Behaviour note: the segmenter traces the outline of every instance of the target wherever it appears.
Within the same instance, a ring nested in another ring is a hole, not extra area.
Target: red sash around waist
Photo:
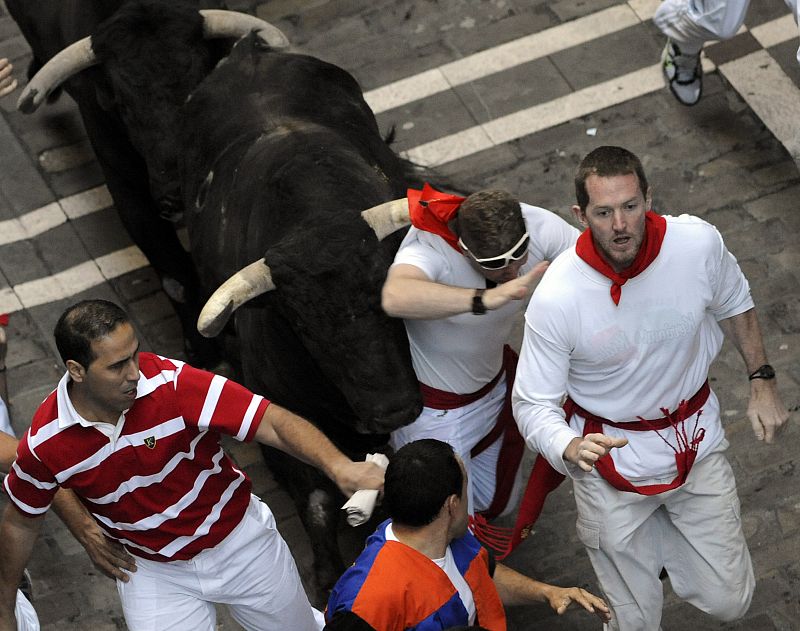
[[[639,421],[620,423],[601,418],[584,410],[568,398],[564,406],[567,423],[575,412],[585,418],[584,436],[589,433],[601,433],[603,424],[633,431],[655,431],[675,453],[678,474],[672,482],[665,484],[635,486],[618,473],[609,454],[598,460],[595,466],[604,479],[619,490],[647,495],[654,495],[677,487],[684,483],[694,463],[699,443],[704,439],[705,431],[702,427],[698,430],[696,422],[690,439],[685,428],[685,421],[696,414],[700,416],[702,408],[711,393],[707,380],[688,401],[682,401],[674,412],[662,408],[665,417],[650,420],[639,417]],[[514,527],[510,529],[492,527],[495,538],[492,546],[497,553],[498,560],[502,560],[529,534],[541,511],[548,494],[557,488],[564,479],[563,475],[555,470],[543,456],[537,454]],[[674,426],[678,447],[673,446],[658,431]]]
[[[446,410],[459,408],[474,402],[484,397],[496,386],[506,369],[505,364],[495,377],[488,383],[475,392],[464,394],[453,393],[437,389],[420,382],[419,383],[421,393],[424,406],[434,409],[442,410]]]
[[[446,410],[459,408],[479,400],[491,392],[504,375],[507,387],[503,406],[491,429],[471,450],[470,455],[473,459],[503,436],[497,463],[495,491],[490,507],[482,513],[485,519],[492,519],[501,513],[508,503],[517,473],[524,451],[524,442],[514,421],[511,406],[511,395],[518,355],[510,346],[505,345],[503,351],[503,364],[500,371],[491,381],[475,392],[464,394],[450,393],[420,383],[420,388],[425,406],[433,409]],[[476,536],[481,540],[481,533],[475,532]]]
[[[677,475],[671,482],[666,483],[636,486],[619,474],[609,453],[595,462],[595,468],[606,481],[620,491],[631,492],[643,495],[655,495],[681,486],[685,482],[694,463],[700,443],[705,435],[705,429],[697,427],[702,408],[711,393],[707,380],[690,399],[681,401],[675,411],[671,412],[666,408],[661,409],[664,417],[652,420],[640,418],[638,422],[617,423],[597,416],[581,408],[568,397],[564,405],[567,423],[575,412],[585,419],[583,436],[592,433],[602,433],[604,424],[629,431],[654,431],[675,453]],[[671,427],[675,429],[677,447],[673,445],[658,432]],[[696,414],[697,418],[690,438],[684,422]]]

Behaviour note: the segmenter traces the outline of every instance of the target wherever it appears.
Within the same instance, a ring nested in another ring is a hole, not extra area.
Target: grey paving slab
[[[385,131],[392,125],[396,125],[396,139],[395,150],[400,151],[470,127],[476,123],[475,118],[453,90],[439,93],[420,101],[415,101],[407,105],[379,114],[377,118],[380,128]]]
[[[786,3],[782,0],[757,0],[750,2],[747,13],[745,17],[745,25],[751,28],[780,17],[788,13]]]
[[[30,156],[25,152],[7,124],[5,120],[0,119],[0,169],[0,188],[4,197],[17,214],[42,206],[53,200],[53,195],[40,175]]]
[[[48,269],[51,275],[86,262],[90,257],[83,242],[71,222],[66,222],[34,238],[27,241],[35,249],[37,258],[42,261]]]
[[[497,9],[491,16],[488,24],[481,23],[478,28],[469,31],[465,29],[452,29],[444,34],[444,41],[461,56],[465,56],[535,33],[542,31],[559,23],[547,9],[547,3],[541,3],[538,7],[529,5],[523,2],[509,3],[484,3]]]
[[[567,80],[572,88],[576,90],[608,80],[657,62],[663,46],[663,38],[659,39],[652,37],[651,31],[643,25],[639,24],[554,54],[550,58]]]
[[[621,0],[558,0],[549,4],[549,10],[555,14],[560,21],[564,22],[575,19],[611,6],[622,4]]]
[[[748,31],[739,34],[730,39],[719,42],[708,46],[704,48],[704,54],[716,64],[719,65],[753,52],[762,48],[753,35]]]
[[[454,88],[454,92],[458,95],[477,121],[483,123],[514,112],[525,107],[529,107],[561,97],[573,91],[558,68],[548,57],[517,66],[511,69]]]
[[[95,258],[132,245],[132,241],[126,232],[115,209],[111,207],[83,216],[69,222],[71,227],[77,234],[90,257]]]
[[[34,244],[28,241],[23,241],[0,246],[0,267],[10,286],[14,286],[18,284],[50,275],[50,270],[40,258]]]
[[[770,55],[777,61],[781,68],[796,86],[800,87],[800,65],[797,61],[798,41],[794,38],[779,45],[769,48]]]

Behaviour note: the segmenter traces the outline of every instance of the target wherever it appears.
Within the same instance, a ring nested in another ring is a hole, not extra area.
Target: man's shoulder
[[[715,226],[702,218],[688,214],[681,214],[679,215],[665,215],[663,216],[667,223],[667,229],[665,238],[668,242],[678,239],[681,244],[685,245],[685,239],[691,239],[693,249],[701,250],[703,245],[714,246],[722,241],[721,235]]]

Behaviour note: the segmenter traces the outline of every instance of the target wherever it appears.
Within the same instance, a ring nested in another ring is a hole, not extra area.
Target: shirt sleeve
[[[524,336],[512,394],[513,413],[521,434],[530,448],[544,456],[557,472],[574,477],[582,477],[582,471],[564,460],[562,455],[570,441],[580,435],[565,422],[565,414],[561,405],[565,395],[570,363],[571,346],[564,334],[558,334],[559,327],[550,326],[548,322],[555,317],[566,323],[566,315],[548,310],[548,306],[537,289],[526,313]]]
[[[405,264],[417,267],[426,274],[430,280],[437,281],[441,278],[445,265],[444,257],[439,254],[428,239],[439,239],[444,243],[443,239],[435,235],[423,234],[417,228],[412,227],[396,253],[393,265]]]
[[[36,456],[31,450],[28,441],[29,435],[27,431],[17,447],[17,457],[4,481],[4,488],[13,505],[23,514],[30,517],[34,517],[44,514],[48,509],[58,489],[58,484],[53,474]]]
[[[738,315],[752,309],[754,305],[751,295],[748,281],[742,272],[735,257],[726,247],[719,232],[714,228],[716,238],[713,268],[709,272],[711,277],[713,296],[709,309],[718,321]]]
[[[232,436],[241,441],[252,441],[270,401],[235,382],[224,377],[184,364],[175,374],[175,389],[181,412],[187,424],[192,424],[203,430],[211,430]]]
[[[522,208],[530,238],[529,252],[536,261],[543,260],[552,261],[562,253],[570,248],[575,244],[580,233],[576,228],[554,213],[545,209],[522,204]]]

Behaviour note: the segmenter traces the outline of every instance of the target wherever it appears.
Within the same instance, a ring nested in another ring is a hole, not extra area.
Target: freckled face
[[[650,205],[650,196],[645,197],[642,193],[637,176],[633,173],[619,176],[603,177],[591,174],[586,180],[586,189],[590,200],[584,212],[575,205],[573,212],[582,225],[591,229],[594,242],[598,250],[617,273],[630,266],[635,259],[643,242],[645,229],[645,214]]]

